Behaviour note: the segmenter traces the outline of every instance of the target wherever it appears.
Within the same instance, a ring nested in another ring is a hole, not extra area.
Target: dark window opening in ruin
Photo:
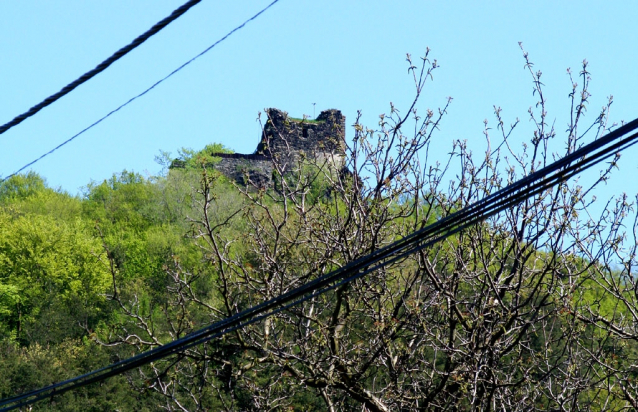
[[[302,134],[303,138],[307,138],[308,136],[308,129],[305,125],[302,129]]]

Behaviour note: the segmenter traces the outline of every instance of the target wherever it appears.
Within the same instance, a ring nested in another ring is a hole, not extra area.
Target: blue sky
[[[570,67],[577,71],[586,57],[592,77],[589,121],[593,120],[609,94],[615,97],[611,118],[617,121],[638,118],[635,101],[638,92],[636,48],[638,33],[633,29],[638,3],[585,1],[573,2],[449,1],[334,1],[281,0],[274,7],[168,81],[33,167],[54,186],[76,193],[91,180],[100,181],[126,168],[151,176],[161,169],[153,160],[160,150],[176,153],[181,146],[197,149],[216,141],[236,151],[250,154],[255,149],[260,135],[257,113],[267,107],[277,107],[297,117],[327,108],[342,109],[350,125],[360,109],[365,123],[374,126],[379,114],[389,112],[389,102],[404,108],[414,95],[404,54],[422,55],[427,46],[440,66],[424,93],[419,108],[423,111],[445,105],[447,95],[455,98],[435,140],[434,156],[444,158],[454,139],[466,139],[477,152],[484,148],[483,119],[494,125],[493,105],[501,106],[506,123],[518,117],[523,121],[517,138],[529,139],[528,108],[536,102],[518,43],[522,41],[538,71],[542,69],[550,119],[555,119],[559,140],[564,136],[569,108],[570,83],[565,70]],[[0,123],[4,124],[93,67],[181,5],[185,0],[38,1],[0,2],[0,52]],[[219,1],[206,0],[89,82],[0,137],[0,175],[5,176],[59,144],[191,58],[270,2],[266,0]],[[601,194],[604,198],[625,191],[633,195],[638,189],[631,176],[636,174],[635,151],[624,155],[618,172]]]

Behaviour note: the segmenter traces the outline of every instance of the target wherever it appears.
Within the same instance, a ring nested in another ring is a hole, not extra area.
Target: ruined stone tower
[[[315,120],[307,119],[296,119],[288,117],[287,113],[273,108],[267,110],[268,120],[264,128],[261,141],[257,148],[256,153],[278,158],[280,162],[298,160],[300,155],[309,156],[318,159],[329,157],[337,157],[341,162],[345,153],[345,118],[339,110],[323,110]]]
[[[271,185],[273,169],[273,160],[286,172],[292,170],[300,159],[310,159],[320,162],[334,162],[340,169],[345,159],[345,116],[338,110],[333,109],[322,111],[315,120],[290,118],[287,113],[270,107],[266,112],[268,118],[262,132],[261,140],[254,154],[234,154],[212,153],[213,156],[221,158],[220,162],[215,165],[216,169],[241,184],[245,184],[247,179],[258,186],[265,187]]]

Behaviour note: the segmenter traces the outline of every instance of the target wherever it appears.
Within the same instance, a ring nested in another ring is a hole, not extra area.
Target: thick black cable
[[[116,61],[140,45],[152,36],[185,13],[202,0],[190,0],[175,10],[167,17],[157,23],[144,33],[136,38],[129,44],[120,49],[93,69],[86,73],[63,88],[58,92],[50,96],[24,113],[16,117],[12,120],[4,125],[0,126],[0,135],[25,120],[72,91],[79,86],[103,71]]]
[[[160,84],[203,55],[236,32],[244,27],[248,23],[255,19],[280,0],[273,0],[270,4],[235,28],[191,59],[184,63],[167,75],[139,94],[133,97],[87,127],[42,155],[28,163],[9,175],[0,180],[1,183],[14,176],[56,151],[73,140],[123,108],[137,99],[143,96]]]
[[[58,394],[90,384],[127,371],[145,364],[180,352],[289,308],[383,267],[444,239],[487,218],[494,216],[522,201],[543,192],[612,156],[638,142],[638,132],[624,137],[638,128],[638,118],[620,128],[553,163],[455,213],[448,216],[389,245],[290,291],[165,345],[75,378],[1,401],[0,406],[5,406],[1,411],[13,409]],[[609,144],[621,137],[616,143]]]

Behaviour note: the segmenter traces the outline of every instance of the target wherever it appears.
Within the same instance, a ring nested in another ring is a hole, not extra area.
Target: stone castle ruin
[[[336,163],[339,169],[343,165],[345,158],[345,116],[338,110],[333,109],[322,111],[316,119],[297,119],[289,117],[287,113],[270,107],[266,112],[268,118],[263,130],[260,142],[254,154],[236,154],[212,153],[211,155],[221,159],[214,167],[223,174],[241,184],[251,183],[259,187],[266,187],[271,186],[274,164],[278,165],[282,172],[291,171],[301,159],[313,159],[320,163],[327,161]]]

